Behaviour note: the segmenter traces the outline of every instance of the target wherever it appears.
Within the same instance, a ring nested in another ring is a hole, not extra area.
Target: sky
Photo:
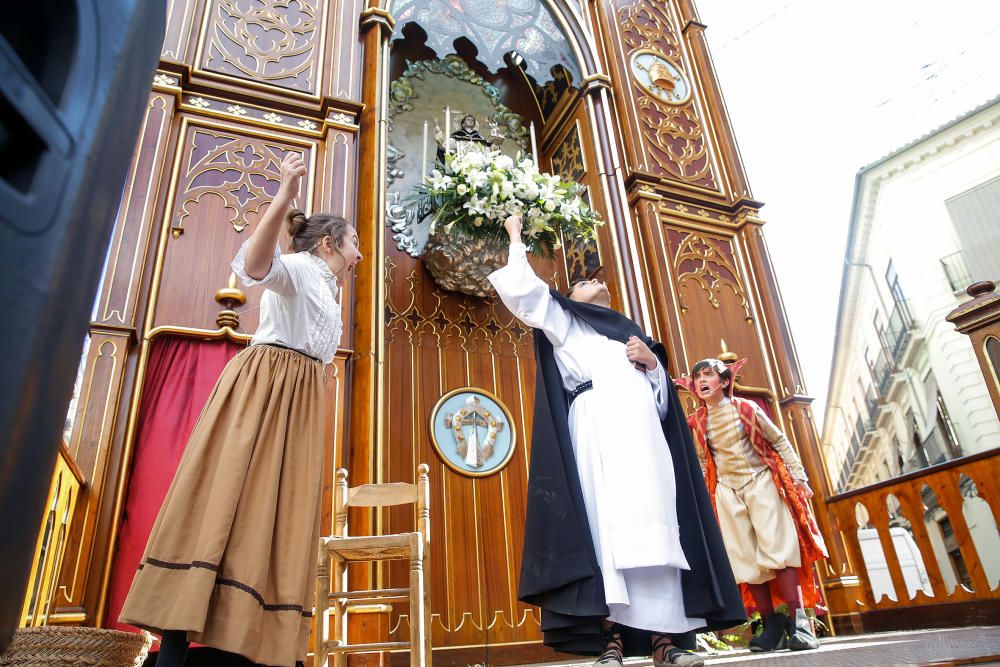
[[[696,0],[727,106],[755,198],[765,203],[762,213],[766,235],[809,394],[816,399],[813,405],[818,424],[822,424],[831,364],[842,269],[856,172],[863,167],[1000,94],[1000,0],[836,0]]]

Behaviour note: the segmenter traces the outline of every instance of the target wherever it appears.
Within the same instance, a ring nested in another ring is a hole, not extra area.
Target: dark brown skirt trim
[[[296,611],[301,613],[303,617],[310,618],[313,614],[312,610],[304,610],[301,605],[289,604],[268,604],[257,590],[247,584],[231,579],[216,577],[216,585],[236,588],[251,595],[262,607],[266,611]],[[175,570],[204,569],[218,573],[220,569],[218,565],[203,561],[193,561],[189,563],[174,563],[148,557],[145,562],[138,565],[138,570],[142,570],[147,563],[160,568]]]

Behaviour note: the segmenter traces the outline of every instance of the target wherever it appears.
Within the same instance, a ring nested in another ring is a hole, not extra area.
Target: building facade
[[[838,493],[867,486],[948,460],[1000,448],[1000,425],[969,339],[944,319],[951,310],[968,299],[964,289],[974,281],[1000,278],[1000,101],[994,100],[858,172],[845,260],[823,441],[829,477]],[[935,551],[939,561],[952,559],[945,571],[954,573],[952,584],[963,579],[963,565],[946,519],[931,493],[924,493],[927,524],[936,526]],[[964,513],[982,529],[980,556],[996,539],[995,521],[971,480],[963,479]],[[994,578],[1000,575],[1000,559],[993,557],[983,562]],[[899,513],[890,498],[888,512]]]

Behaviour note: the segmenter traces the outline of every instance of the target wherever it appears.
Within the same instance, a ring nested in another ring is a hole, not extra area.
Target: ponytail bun
[[[287,215],[287,227],[289,235],[294,239],[300,236],[306,229],[308,224],[308,220],[303,211],[296,209],[291,209]]]

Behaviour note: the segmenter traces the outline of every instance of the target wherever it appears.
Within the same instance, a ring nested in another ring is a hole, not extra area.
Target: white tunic
[[[524,244],[511,244],[507,266],[488,276],[506,306],[526,325],[542,330],[552,345],[565,390],[571,390],[590,379],[594,388],[579,395],[570,407],[568,421],[590,527],[612,620],[637,629],[678,633],[704,626],[703,620],[686,617],[683,605],[680,569],[690,569],[680,545],[672,459],[659,422],[667,413],[666,377],[661,365],[649,372],[637,371],[626,358],[625,345],[602,335],[564,309],[550,295],[548,286],[535,275],[526,259]]]
[[[261,284],[266,288],[261,299],[259,325],[250,345],[272,343],[297,350],[326,364],[332,361],[339,345],[343,328],[339,298],[339,288],[335,276],[323,260],[309,252],[283,254],[276,245],[268,275],[258,281],[246,273],[245,262],[249,239],[242,246],[230,266],[246,286]]]

